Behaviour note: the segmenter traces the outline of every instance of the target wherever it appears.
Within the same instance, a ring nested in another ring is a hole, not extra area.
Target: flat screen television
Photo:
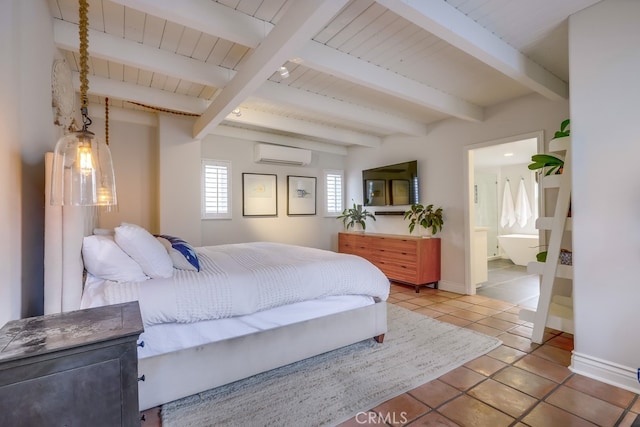
[[[363,184],[364,206],[381,206],[410,205],[418,202],[419,198],[419,191],[417,171],[417,160],[363,170]]]

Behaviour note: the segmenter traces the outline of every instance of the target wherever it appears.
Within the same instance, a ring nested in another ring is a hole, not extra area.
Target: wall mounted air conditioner
[[[261,163],[273,163],[291,165],[309,165],[311,162],[312,154],[310,150],[270,144],[259,143],[255,145],[254,152],[254,161]]]

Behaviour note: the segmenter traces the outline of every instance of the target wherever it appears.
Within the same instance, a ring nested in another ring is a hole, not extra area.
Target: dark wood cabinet
[[[368,260],[379,268],[392,281],[413,285],[418,293],[420,286],[432,284],[437,288],[441,273],[440,238],[425,238],[413,236],[371,233],[358,233],[340,232],[339,237],[339,252],[358,255]]]
[[[137,339],[143,329],[138,302],[129,303],[10,321],[0,331],[0,424],[11,426],[140,426],[138,403],[137,368]]]

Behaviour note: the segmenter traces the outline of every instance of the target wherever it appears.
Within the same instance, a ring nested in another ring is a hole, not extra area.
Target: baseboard
[[[466,288],[464,284],[462,283],[458,283],[449,281],[445,281],[441,280],[438,285],[438,289],[445,291],[447,291],[462,294],[466,294]]]
[[[624,366],[608,361],[579,353],[574,351],[572,355],[572,365],[569,367],[572,372],[606,383],[635,393],[640,393],[640,386],[637,376],[637,368],[632,368]]]

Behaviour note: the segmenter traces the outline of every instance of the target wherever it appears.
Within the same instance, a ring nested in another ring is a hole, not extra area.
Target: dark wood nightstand
[[[138,302],[128,303],[11,321],[0,329],[0,415],[2,426],[140,426],[138,401],[137,370],[137,339],[143,328]]]

